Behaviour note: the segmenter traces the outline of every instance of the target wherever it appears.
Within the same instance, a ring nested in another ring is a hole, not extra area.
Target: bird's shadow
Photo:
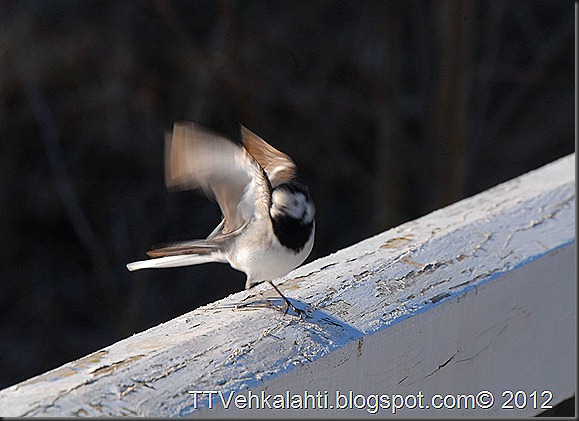
[[[316,331],[320,330],[324,332],[323,336],[327,338],[332,337],[335,339],[342,338],[343,343],[362,338],[364,333],[352,325],[322,310],[313,308],[306,303],[293,299],[288,299],[294,308],[298,310],[297,314],[292,308],[287,308],[285,301],[281,298],[267,298],[263,297],[262,299],[256,298],[249,301],[219,306],[219,308],[228,308],[242,311],[247,310],[260,310],[270,308],[283,314],[283,316],[289,316],[298,320],[307,322],[304,327],[308,325]]]
[[[231,309],[243,311],[250,310],[255,310],[269,308],[284,313],[284,314],[298,317],[302,316],[308,312],[308,306],[305,304],[293,299],[287,299],[298,311],[296,312],[290,307],[288,307],[282,298],[268,298],[264,297],[260,299],[258,298],[242,302],[220,305],[215,308],[222,309]],[[247,298],[253,297],[251,296]]]

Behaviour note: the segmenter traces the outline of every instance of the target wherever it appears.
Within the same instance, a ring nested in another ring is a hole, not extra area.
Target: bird
[[[169,190],[202,190],[208,198],[216,200],[221,210],[222,220],[205,239],[171,243],[151,248],[146,254],[152,258],[126,264],[130,271],[148,268],[164,268],[194,265],[212,262],[228,263],[231,267],[247,274],[245,288],[248,289],[267,281],[285,301],[285,315],[290,308],[300,315],[304,311],[297,309],[282,293],[272,281],[284,276],[303,263],[312,250],[315,233],[315,207],[308,187],[298,179],[296,163],[287,155],[276,149],[241,124],[241,144],[196,123],[185,121],[176,121],[173,126],[173,131],[165,134],[165,183]]]

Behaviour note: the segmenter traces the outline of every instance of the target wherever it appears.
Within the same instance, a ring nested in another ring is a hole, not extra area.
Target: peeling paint
[[[412,241],[412,236],[407,236],[409,237],[395,237],[388,240],[383,243],[380,247],[381,249],[400,248],[406,246]]]
[[[144,357],[146,355],[140,354],[125,359],[120,361],[115,362],[109,365],[105,365],[97,368],[90,373],[96,376],[99,375],[108,374],[118,369],[128,365],[132,362],[136,361]]]

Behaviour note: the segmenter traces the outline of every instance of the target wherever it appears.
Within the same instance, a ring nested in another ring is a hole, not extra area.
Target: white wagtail
[[[211,262],[229,263],[232,267],[247,274],[246,290],[267,280],[286,302],[286,312],[290,306],[296,313],[300,313],[272,282],[276,278],[282,277],[301,264],[310,253],[314,242],[315,220],[315,208],[307,187],[297,181],[296,166],[289,156],[274,148],[242,125],[241,132],[243,146],[235,143],[194,123],[186,122],[176,122],[172,133],[167,133],[165,141],[165,175],[167,188],[188,189],[201,188],[210,197],[214,197],[222,211],[222,221],[205,240],[195,240],[164,245],[147,253],[152,259],[127,264],[127,268],[132,271],[147,268],[161,268],[193,265]]]

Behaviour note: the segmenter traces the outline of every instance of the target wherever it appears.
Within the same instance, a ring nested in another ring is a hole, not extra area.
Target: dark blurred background
[[[574,3],[570,1],[249,1],[2,1],[0,12],[0,388],[7,387],[244,288],[245,276],[222,264],[129,273],[124,264],[142,258],[153,243],[206,237],[221,219],[217,205],[195,192],[169,193],[164,186],[163,133],[177,120],[194,120],[238,140],[240,123],[293,157],[317,204],[317,235],[311,261],[574,152]]]

